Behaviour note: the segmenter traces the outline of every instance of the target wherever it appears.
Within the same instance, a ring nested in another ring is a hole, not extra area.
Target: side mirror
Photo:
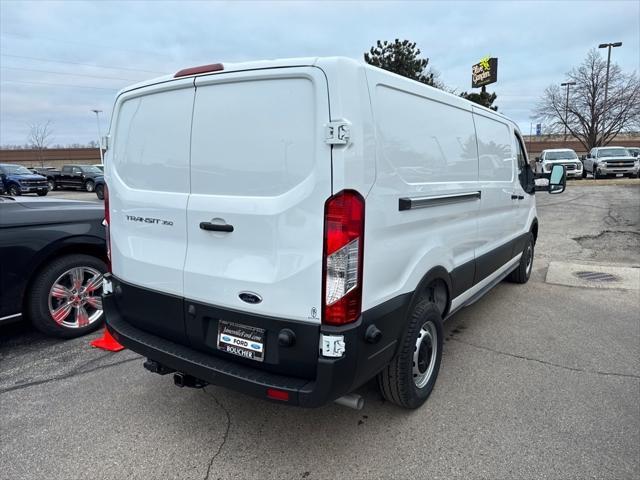
[[[549,185],[548,190],[550,194],[559,194],[563,192],[566,188],[566,170],[564,165],[555,164],[552,168],[549,179]]]

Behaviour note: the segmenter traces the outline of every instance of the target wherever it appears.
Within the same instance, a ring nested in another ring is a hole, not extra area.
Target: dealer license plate
[[[265,330],[260,328],[252,327],[230,322],[219,321],[218,335],[217,340],[217,348],[222,351],[253,360],[261,362],[264,360],[264,342]]]

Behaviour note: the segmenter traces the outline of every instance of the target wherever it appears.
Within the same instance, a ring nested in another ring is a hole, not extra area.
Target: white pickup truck
[[[588,155],[583,158],[583,178],[586,177],[587,172],[592,174],[594,179],[601,178],[605,178],[609,176],[627,176],[631,178],[637,177],[640,169],[639,159],[631,154],[626,148],[620,147],[597,147],[592,149]]]

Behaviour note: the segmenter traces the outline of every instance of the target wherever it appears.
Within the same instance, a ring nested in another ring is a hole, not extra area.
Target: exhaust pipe
[[[357,410],[361,410],[364,406],[364,398],[360,395],[352,393],[341,397],[335,400],[335,403],[343,406],[351,408]]]

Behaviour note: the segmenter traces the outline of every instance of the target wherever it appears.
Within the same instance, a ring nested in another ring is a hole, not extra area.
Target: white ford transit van
[[[109,331],[125,346],[149,358],[144,367],[159,374],[172,373],[178,386],[220,385],[277,402],[312,407],[336,400],[356,407],[362,403],[349,393],[376,375],[384,398],[406,408],[417,408],[429,395],[437,378],[443,347],[442,320],[477,299],[505,277],[524,284],[530,276],[538,227],[534,195],[535,185],[519,130],[509,119],[448,93],[379,69],[344,58],[313,58],[198,67],[125,89],[116,97],[105,167],[108,194],[105,202],[110,242],[111,274],[105,278],[104,308]],[[564,191],[564,166],[549,172],[546,190],[558,193]]]

